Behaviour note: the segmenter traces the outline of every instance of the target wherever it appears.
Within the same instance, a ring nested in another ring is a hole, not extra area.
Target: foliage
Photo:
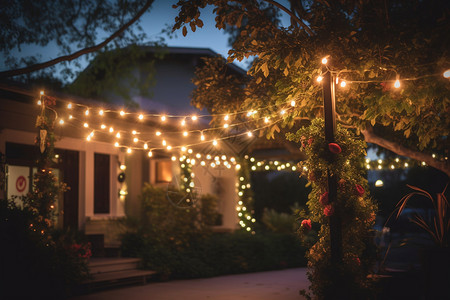
[[[373,264],[373,258],[370,254],[371,230],[374,224],[376,213],[376,206],[368,194],[367,180],[362,176],[364,168],[363,160],[365,155],[365,143],[357,138],[349,131],[337,126],[335,137],[335,143],[327,143],[324,136],[324,123],[322,119],[312,120],[311,126],[302,128],[294,134],[289,134],[288,139],[301,142],[303,150],[309,158],[299,164],[299,168],[303,170],[313,188],[309,196],[308,206],[311,221],[321,224],[318,236],[318,240],[310,249],[307,255],[309,271],[308,275],[311,282],[310,290],[317,299],[327,299],[331,297],[333,292],[340,291],[350,299],[366,298],[369,291],[370,283],[367,278]],[[342,238],[343,262],[337,266],[332,265],[330,254],[330,219],[332,215],[342,219]],[[330,203],[328,197],[328,175],[337,177],[338,185],[337,199],[335,203]],[[345,280],[336,280],[336,275]]]
[[[240,273],[271,270],[289,267],[298,267],[307,265],[303,254],[305,250],[301,245],[299,240],[293,234],[286,234],[260,233],[252,235],[242,231],[233,233],[221,234],[214,234],[202,239],[194,239],[187,248],[177,249],[165,245],[152,243],[152,239],[138,233],[128,233],[123,236],[122,243],[122,255],[143,257],[143,267],[159,271],[163,275],[173,278],[191,278],[206,277]]]
[[[434,198],[426,191],[415,186],[407,185],[407,186],[415,191],[407,194],[397,203],[397,219],[399,217],[407,206],[409,200],[415,196],[421,196],[431,201],[434,209],[434,214],[432,221],[428,222],[425,216],[417,215],[411,221],[427,232],[438,247],[445,248],[450,246],[450,228],[449,205],[447,198],[445,194],[448,184],[441,193],[437,193],[436,198]]]
[[[189,1],[179,0],[176,7],[180,9],[174,29],[190,27],[194,29],[201,20],[201,8],[210,5],[215,6],[216,28],[234,28],[238,31],[229,53],[228,62],[245,58],[255,57],[246,78],[224,78],[223,70],[226,66],[222,58],[208,60],[203,68],[197,72],[194,81],[197,85],[193,102],[199,107],[206,107],[212,112],[243,111],[259,109],[252,122],[253,126],[268,128],[264,132],[267,137],[274,137],[275,132],[297,126],[303,120],[322,116],[321,86],[315,80],[321,72],[321,59],[330,54],[328,68],[339,73],[335,75],[342,80],[357,82],[347,84],[346,88],[337,88],[337,121],[346,126],[363,132],[368,141],[370,132],[378,138],[370,141],[397,153],[417,159],[427,160],[427,164],[449,173],[449,163],[431,157],[431,149],[443,156],[448,156],[450,119],[445,117],[450,109],[448,80],[442,77],[442,72],[450,67],[448,52],[449,37],[447,33],[449,18],[449,9],[447,1],[418,1],[398,0],[386,2],[380,1],[290,1],[291,26],[282,28],[275,15],[266,12],[268,6],[279,11],[280,6],[276,1],[212,0]],[[403,80],[399,89],[394,88],[393,84],[397,76],[413,80]],[[269,127],[264,122],[264,117],[270,117],[272,121]],[[286,109],[289,113],[279,116],[280,109]],[[295,107],[288,106],[291,101],[295,101]],[[233,97],[219,91],[228,91]],[[428,155],[420,157],[421,152]]]
[[[277,233],[292,233],[296,231],[298,226],[296,222],[296,215],[293,213],[299,210],[299,206],[295,206],[291,208],[292,212],[290,213],[278,212],[273,209],[265,209],[262,218],[262,222],[269,231]]]
[[[142,1],[129,0],[125,1],[107,1],[81,0],[64,2],[56,5],[52,2],[29,2],[10,0],[3,4],[0,18],[3,30],[0,34],[0,52],[4,58],[5,65],[14,68],[25,65],[34,64],[43,59],[36,55],[36,49],[40,47],[44,49],[50,47],[60,52],[56,55],[67,55],[77,50],[94,46],[98,40],[115,32],[137,13],[143,6]],[[137,22],[117,38],[108,47],[118,48],[145,39],[145,33]],[[19,53],[28,47],[34,47],[33,56],[25,56],[19,60],[15,57]],[[67,65],[63,75],[67,78],[74,75]],[[76,61],[71,67],[80,67],[80,62]]]
[[[73,250],[74,245],[82,245],[82,247],[88,247],[84,240],[75,236],[70,232],[50,230],[48,235],[42,236],[41,232],[35,231],[29,224],[35,224],[39,216],[29,207],[17,207],[12,200],[1,200],[0,205],[0,238],[3,244],[0,248],[1,264],[1,280],[0,285],[3,296],[17,298],[39,298],[60,299],[64,298],[72,293],[77,284],[89,277],[86,259],[90,248],[85,248],[88,252],[80,256],[81,252]]]

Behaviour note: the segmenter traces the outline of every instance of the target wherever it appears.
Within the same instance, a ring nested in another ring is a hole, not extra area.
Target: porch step
[[[146,284],[147,282],[157,272],[149,270],[137,270],[140,260],[136,258],[91,258],[89,265],[90,273],[92,277],[90,280],[84,282],[81,287],[81,293],[87,293],[133,284]]]

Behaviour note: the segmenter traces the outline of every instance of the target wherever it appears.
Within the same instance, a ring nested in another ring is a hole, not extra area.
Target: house
[[[210,49],[169,48],[167,58],[158,62],[155,75],[156,82],[152,99],[137,95],[133,95],[140,108],[125,108],[118,97],[110,104],[82,97],[45,91],[49,95],[56,99],[55,114],[55,173],[61,181],[66,183],[71,189],[59,197],[57,222],[60,227],[77,229],[98,240],[107,248],[118,247],[118,227],[116,221],[126,215],[137,216],[140,212],[139,195],[145,182],[164,187],[178,180],[183,167],[189,162],[195,177],[191,186],[199,193],[208,193],[217,195],[219,199],[219,212],[222,216],[222,223],[215,228],[221,231],[232,231],[238,228],[238,217],[236,211],[238,204],[236,167],[238,150],[230,143],[222,140],[218,148],[209,141],[199,142],[207,125],[201,122],[196,123],[190,118],[189,136],[184,136],[184,129],[180,129],[180,115],[188,117],[197,111],[188,105],[189,95],[193,87],[191,80],[196,66],[203,55],[216,55]],[[38,151],[34,144],[36,134],[35,121],[43,105],[38,105],[39,91],[10,82],[0,82],[0,148],[6,167],[6,185],[2,187],[2,198],[25,195],[31,188],[31,180]],[[243,72],[239,68],[233,67],[235,72]],[[160,121],[163,116],[168,118],[165,122]]]

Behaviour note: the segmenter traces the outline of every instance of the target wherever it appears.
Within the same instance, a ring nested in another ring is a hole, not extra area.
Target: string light
[[[166,116],[164,115],[161,116],[161,120],[162,122],[166,121]]]
[[[67,106],[68,109],[72,109],[73,105],[72,107],[72,103],[69,103]]]
[[[446,78],[450,78],[450,69],[449,69],[445,71],[444,70],[443,77]]]
[[[89,110],[87,108],[85,111],[85,115],[88,116],[89,114]]]
[[[125,113],[122,109],[120,112],[120,116],[124,116],[125,114]]]
[[[394,84],[395,89],[396,88],[400,88],[400,83],[399,79],[396,79],[395,83]]]
[[[104,115],[104,113],[103,109],[100,109],[99,111],[99,115],[102,116]]]
[[[321,82],[323,79],[323,77],[322,76],[318,76],[317,78],[317,82]]]

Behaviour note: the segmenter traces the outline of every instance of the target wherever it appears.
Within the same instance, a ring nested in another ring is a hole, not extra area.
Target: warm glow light
[[[446,78],[450,78],[450,69],[446,70],[443,74],[443,77]]]
[[[60,119],[59,124],[63,125],[64,124],[64,120],[62,119]]]
[[[144,149],[148,149],[148,144],[146,142],[144,145]]]
[[[119,131],[116,135],[116,138],[120,138],[121,136],[120,132]]]
[[[136,135],[137,133],[136,129],[135,131],[134,129],[132,132],[133,135]]]
[[[382,180],[378,180],[375,182],[375,186],[377,187],[381,187],[385,184],[384,183]]]
[[[89,134],[86,138],[87,141],[90,141],[91,140],[91,136]]]
[[[73,116],[71,115],[69,115],[69,120],[73,119]]]
[[[400,83],[399,79],[397,79],[394,84],[395,89],[396,88],[400,88]]]
[[[111,133],[114,131],[113,127],[110,127],[109,130],[110,134]]]
[[[346,86],[346,82],[345,81],[341,81],[340,86],[344,88]]]
[[[101,127],[101,129],[105,129],[106,127],[106,125],[102,124]]]
[[[321,82],[323,79],[323,77],[322,76],[318,76],[317,78],[317,82]]]
[[[280,114],[283,115],[287,112],[283,109],[283,110],[280,111]]]
[[[148,154],[149,157],[152,157],[152,151],[149,151]]]
[[[41,100],[38,100],[37,102],[37,106],[38,104],[39,106],[43,104],[42,103]]]
[[[67,106],[68,109],[72,109],[72,107],[73,107],[71,103],[70,102]]]
[[[175,155],[174,157],[173,155],[171,158],[172,161],[175,161],[176,159]]]
[[[103,116],[104,115],[104,111],[102,109],[99,111],[99,115]]]
[[[205,141],[205,137],[202,133],[200,139],[202,140],[200,141]]]
[[[120,166],[121,171],[122,170],[126,170],[126,165],[122,164]]]
[[[136,137],[133,139],[134,143],[137,143],[138,142],[138,138]]]
[[[88,109],[85,111],[85,115],[88,116],[89,114],[89,110]]]
[[[295,107],[296,103],[293,99],[290,104],[291,104],[292,107]]]
[[[327,57],[325,57],[321,60],[322,64],[327,64],[328,60],[327,61]]]
[[[190,118],[194,121],[195,121],[199,118],[195,115],[194,115]]]
[[[132,153],[132,149],[130,148],[128,148],[127,151],[127,153],[130,153],[128,154]]]
[[[229,115],[225,115],[224,120],[227,121],[229,120]]]
[[[161,121],[164,121],[162,122],[166,121],[166,116],[162,115],[164,116],[161,116]]]
[[[117,142],[115,142],[114,146],[117,147],[119,147],[119,143]]]
[[[167,144],[167,143],[164,139],[162,142],[163,147],[164,146],[168,145]]]
[[[44,91],[40,91],[40,95],[44,95]]]
[[[183,134],[184,137],[187,137],[188,136],[188,132],[186,131],[184,131]]]
[[[247,134],[249,137],[252,137],[253,135],[251,131],[248,131]]]
[[[227,123],[225,123],[224,126],[225,129],[229,127],[229,124]]]
[[[88,123],[85,122],[83,125],[86,129],[87,128],[89,127]]]
[[[167,150],[171,150],[172,148],[169,144],[167,147]]]
[[[213,145],[215,146],[219,145],[218,144],[217,140],[214,139],[213,141]]]
[[[125,114],[125,113],[122,109],[120,112],[121,117],[122,116],[126,115]]]
[[[138,118],[140,119],[138,120],[143,120],[144,116],[143,114],[139,114]]]
[[[161,136],[161,132],[159,131],[158,130],[155,134],[157,135],[155,136]]]
[[[182,152],[185,152],[186,151],[186,147],[184,146],[182,146],[181,149]]]

